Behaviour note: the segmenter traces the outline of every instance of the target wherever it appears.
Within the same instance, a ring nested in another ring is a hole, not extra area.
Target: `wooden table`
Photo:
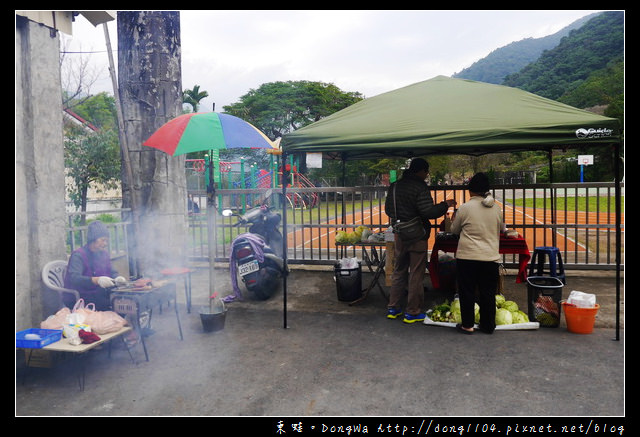
[[[109,357],[111,353],[111,346],[110,341],[115,338],[120,337],[123,341],[132,361],[135,362],[122,336],[132,330],[131,326],[126,326],[117,331],[106,334],[99,335],[100,340],[87,344],[82,343],[78,345],[70,344],[67,338],[62,338],[58,341],[37,349],[24,348],[27,358],[27,369],[29,369],[29,362],[31,357],[32,351],[39,350],[53,352],[69,353],[78,358],[80,365],[80,370],[78,373],[78,378],[80,390],[84,390],[85,376],[85,353],[105,343],[109,342]]]
[[[499,254],[519,254],[519,267],[516,279],[517,283],[525,282],[527,277],[527,273],[526,269],[531,257],[525,238],[520,237],[516,238],[512,238],[501,235],[499,246]],[[439,251],[453,253],[457,252],[458,238],[437,238],[433,247],[428,267],[433,287],[439,289],[438,254]]]

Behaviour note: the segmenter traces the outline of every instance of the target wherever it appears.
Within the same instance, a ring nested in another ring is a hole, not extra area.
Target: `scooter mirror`
[[[225,217],[229,217],[233,215],[233,211],[229,209],[226,209],[222,211],[222,215]]]
[[[264,198],[265,203],[271,196],[273,193],[273,191],[270,187],[265,193]]]

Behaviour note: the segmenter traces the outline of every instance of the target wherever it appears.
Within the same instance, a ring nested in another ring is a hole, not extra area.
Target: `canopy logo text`
[[[610,137],[613,131],[612,129],[602,128],[581,128],[576,130],[576,137],[581,139],[588,138],[597,138]]]

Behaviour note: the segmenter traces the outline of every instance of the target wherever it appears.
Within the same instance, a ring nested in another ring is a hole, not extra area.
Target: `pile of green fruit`
[[[460,306],[460,302],[458,298],[456,298],[450,304],[448,300],[446,300],[441,304],[434,307],[428,315],[431,320],[436,322],[440,322],[461,323]],[[477,317],[475,318],[479,319],[479,307],[476,302],[475,307]]]
[[[496,294],[496,325],[503,325],[523,323],[529,322],[528,315],[520,310],[516,302],[507,300],[500,294]],[[447,300],[436,306],[428,312],[429,318],[435,322],[461,323],[460,302],[456,297],[451,303]],[[478,302],[474,304],[475,324],[479,323],[480,317]]]
[[[519,309],[518,305],[514,301],[506,300],[502,294],[496,294],[496,325],[503,325],[523,323],[529,322],[529,318],[526,313]]]
[[[335,241],[339,244],[353,244],[361,242],[366,242],[373,233],[370,229],[364,226],[358,226],[353,232],[339,231],[336,234]]]

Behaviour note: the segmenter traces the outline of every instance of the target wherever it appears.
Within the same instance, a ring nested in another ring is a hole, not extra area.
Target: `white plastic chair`
[[[80,298],[79,292],[77,290],[69,289],[64,287],[64,279],[67,267],[67,261],[57,260],[50,262],[45,265],[42,271],[42,279],[46,288],[58,294],[59,298],[59,309],[65,306],[64,295],[69,294],[73,295],[75,304]]]

